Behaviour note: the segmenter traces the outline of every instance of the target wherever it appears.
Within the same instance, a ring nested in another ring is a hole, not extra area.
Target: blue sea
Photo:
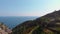
[[[12,29],[13,28],[17,26],[19,24],[23,23],[25,21],[29,20],[33,20],[39,17],[33,16],[22,16],[18,17],[14,16],[9,16],[11,17],[0,17],[0,22],[4,23],[5,25]]]

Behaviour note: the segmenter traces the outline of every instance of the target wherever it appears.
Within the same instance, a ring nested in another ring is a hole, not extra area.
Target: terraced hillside
[[[44,16],[38,18],[34,20],[32,20],[26,21],[18,25],[14,28],[11,30],[13,30],[12,34],[60,34],[60,9],[59,11],[55,11],[52,13],[50,13]]]

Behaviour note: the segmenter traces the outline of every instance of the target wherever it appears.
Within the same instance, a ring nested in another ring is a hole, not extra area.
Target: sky
[[[46,14],[50,13],[56,10],[59,10],[60,8],[60,0],[0,0],[0,16],[42,16]]]

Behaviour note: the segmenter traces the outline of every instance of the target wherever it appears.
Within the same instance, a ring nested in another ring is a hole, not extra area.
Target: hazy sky
[[[0,0],[0,16],[41,16],[51,12],[55,10],[59,10],[60,8],[60,0]]]

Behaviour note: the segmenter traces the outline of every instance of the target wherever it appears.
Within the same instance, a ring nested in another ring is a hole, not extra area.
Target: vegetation
[[[11,30],[13,30],[12,34],[60,34],[60,24],[59,24],[55,24],[59,22],[60,23],[60,10],[58,11],[56,11],[54,12],[41,17],[34,20],[32,20],[26,21],[21,24],[17,25],[16,27]]]

